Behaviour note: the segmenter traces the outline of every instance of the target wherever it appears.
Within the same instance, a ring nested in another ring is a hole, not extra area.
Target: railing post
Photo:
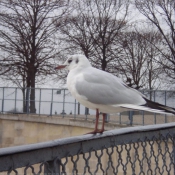
[[[50,116],[52,116],[52,109],[53,103],[51,101],[50,108]]]
[[[110,114],[107,113],[105,116],[105,121],[107,124],[110,120]]]
[[[174,134],[172,140],[173,138],[172,142],[174,143],[172,143],[173,149],[173,163],[174,171],[174,175],[175,175],[175,136]]]
[[[86,119],[86,121],[88,116],[87,115],[87,109],[89,109],[85,107],[85,113]]]
[[[89,108],[85,107],[85,115],[88,115],[89,113]]]
[[[16,109],[17,96],[17,88],[15,88],[15,114],[17,112]]]
[[[63,106],[62,115],[64,119],[65,111],[65,88],[63,91]]]
[[[156,113],[154,113],[154,123],[155,125],[157,121],[156,118]],[[156,99],[155,94],[155,89],[154,92],[154,103]]]
[[[74,118],[76,118],[76,100],[75,98],[74,107]]]
[[[166,96],[167,93],[165,89],[165,106],[167,103],[167,94]],[[165,113],[164,117],[165,115],[165,123],[167,123],[167,115]]]
[[[27,92],[26,101],[27,113],[28,115],[29,113],[29,99],[30,89],[31,88],[27,87]]]
[[[129,111],[129,117],[131,127],[133,124],[133,114],[134,112],[133,111]]]
[[[51,102],[50,109],[50,116],[52,116],[52,112],[53,102],[53,88],[52,90]]]
[[[166,89],[165,91],[165,106],[167,102],[167,98],[166,97],[167,97],[166,93]]]
[[[61,161],[58,159],[54,160],[56,161],[52,160],[54,161],[49,161],[45,163],[44,170],[44,175],[60,175],[60,169]]]
[[[121,126],[121,112],[119,115],[119,123]]]
[[[3,92],[2,105],[2,110],[1,110],[3,114],[4,110],[4,86],[3,88]]]
[[[80,103],[78,101],[78,115],[80,115]]]
[[[144,111],[142,111],[142,124],[144,127]]]
[[[39,115],[40,115],[41,103],[41,89],[40,87],[40,91],[39,102]]]

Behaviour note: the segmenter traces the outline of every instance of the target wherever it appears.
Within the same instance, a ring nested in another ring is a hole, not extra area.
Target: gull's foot
[[[90,134],[94,134],[94,135],[98,133],[102,133],[101,134],[106,130],[102,129],[99,129],[95,130],[91,132],[89,132],[83,135]]]
[[[102,133],[101,134],[104,132],[104,129],[100,129],[102,130],[98,130],[98,133]]]

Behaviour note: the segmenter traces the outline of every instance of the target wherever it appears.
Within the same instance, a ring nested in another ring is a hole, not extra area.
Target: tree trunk
[[[30,113],[36,113],[35,102],[35,74],[33,70],[31,73],[31,84],[30,99]]]
[[[105,71],[107,66],[107,64],[106,59],[103,59],[102,61],[102,65],[101,66],[103,71]]]

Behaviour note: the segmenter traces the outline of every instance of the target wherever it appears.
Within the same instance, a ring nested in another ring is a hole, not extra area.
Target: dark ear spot
[[[69,65],[72,61],[70,58],[68,61]]]
[[[77,65],[79,61],[77,57],[76,62]]]

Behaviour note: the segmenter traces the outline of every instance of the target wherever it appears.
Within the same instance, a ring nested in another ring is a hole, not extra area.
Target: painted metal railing
[[[5,148],[0,148],[0,172],[4,174],[31,174],[38,175],[42,174],[57,175],[83,175],[87,174],[96,175],[138,175],[150,175],[154,174],[165,175],[175,175],[175,123],[171,123],[169,124],[152,125],[146,126],[132,127],[108,131],[107,131],[102,134],[91,135],[91,134],[69,138],[67,138],[40,143],[28,145]]]
[[[95,111],[91,110],[87,110],[84,106],[80,105],[71,95],[67,89],[59,89],[39,88],[35,88],[35,99],[33,100],[35,104],[35,115],[59,116],[64,117],[78,118],[80,117],[85,119],[94,120]],[[33,114],[30,110],[30,100],[31,102],[30,95],[31,88],[22,89],[15,87],[0,87],[0,105],[1,113],[28,114],[26,115]],[[164,123],[175,122],[175,117],[144,112],[142,111],[129,111],[131,112],[120,113],[122,114],[107,115],[106,122],[110,122],[115,123],[129,125],[138,125],[159,124]],[[154,101],[173,107],[175,107],[175,91],[165,91],[159,90],[153,91],[145,90],[141,92],[148,98]]]

